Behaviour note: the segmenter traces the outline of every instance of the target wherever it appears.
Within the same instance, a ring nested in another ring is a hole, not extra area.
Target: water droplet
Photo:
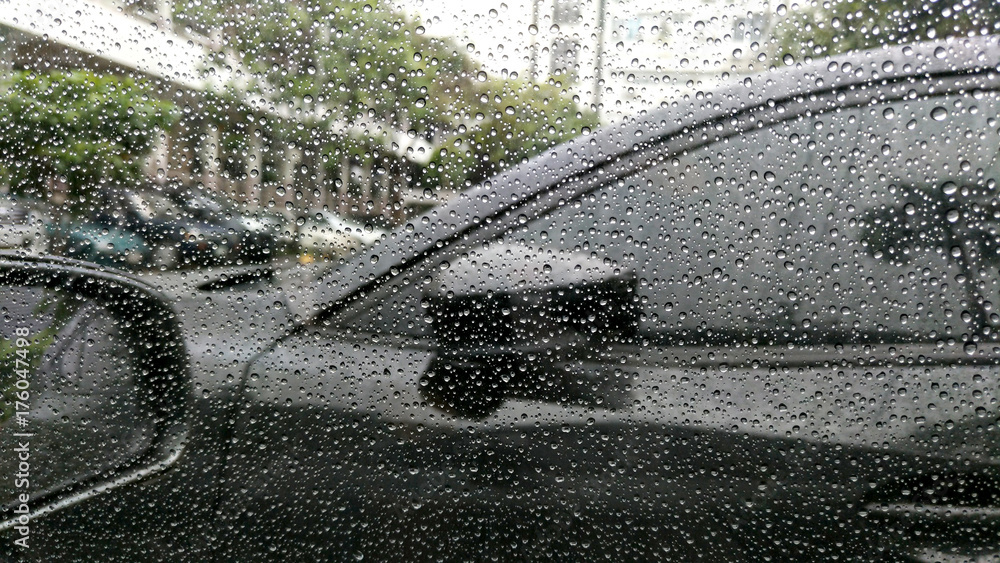
[[[931,118],[937,121],[942,121],[946,119],[948,115],[948,111],[944,108],[939,106],[933,109],[930,114]]]

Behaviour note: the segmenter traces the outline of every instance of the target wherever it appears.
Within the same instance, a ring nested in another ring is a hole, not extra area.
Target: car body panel
[[[617,553],[624,558],[747,560],[771,552],[777,558],[825,559],[832,550],[845,560],[867,560],[922,548],[922,539],[905,525],[893,534],[881,534],[887,520],[874,517],[871,510],[926,476],[976,475],[995,490],[980,489],[982,495],[996,494],[1000,441],[975,412],[994,408],[999,374],[994,362],[961,366],[962,357],[943,357],[915,367],[897,358],[921,356],[926,350],[829,349],[789,358],[787,348],[757,349],[743,365],[719,348],[611,348],[615,370],[594,404],[578,405],[510,398],[481,421],[440,410],[422,389],[421,378],[435,359],[432,343],[322,329],[285,340],[250,368],[231,474],[232,526],[256,538],[231,555],[238,560],[275,551],[296,561],[317,554],[354,553],[381,561],[415,552],[422,556],[474,557],[486,547],[500,550],[511,537],[525,543],[525,558],[554,542],[570,560]],[[950,546],[971,529],[1000,530],[1000,520],[990,524],[942,526],[937,541],[950,529]],[[488,535],[469,537],[471,522],[492,512]],[[939,381],[977,382],[941,397]],[[312,515],[293,529],[273,527],[304,514]],[[561,530],[556,538],[536,535],[556,522]],[[574,367],[600,373],[607,363]],[[973,537],[968,549],[982,549],[984,537]],[[432,529],[414,529],[423,520],[436,523]],[[928,412],[928,397],[943,404]],[[622,519],[631,522],[627,531],[615,527]],[[770,528],[775,523],[795,521],[795,526]]]

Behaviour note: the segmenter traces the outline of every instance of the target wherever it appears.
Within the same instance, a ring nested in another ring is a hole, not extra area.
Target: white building
[[[667,9],[648,0],[623,0],[609,13],[606,62],[609,74],[605,107],[609,113],[629,114],[663,105],[680,96],[690,95],[736,79],[742,74],[762,68],[757,58],[770,32],[771,21],[765,0],[678,0]]]
[[[488,0],[471,7],[455,0],[426,0],[416,8],[431,33],[458,36],[492,73],[503,75],[515,74],[539,81],[555,80],[584,103],[598,108],[605,123],[667,103],[673,99],[711,87],[760,66],[756,58],[770,33],[772,22],[768,0],[676,0],[670,4],[651,0]]]

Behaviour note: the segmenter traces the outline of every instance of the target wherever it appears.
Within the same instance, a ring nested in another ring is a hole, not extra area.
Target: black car
[[[245,260],[250,263],[266,262],[277,253],[277,241],[289,228],[272,215],[264,212],[251,213],[241,208],[239,204],[220,194],[205,189],[177,187],[169,191],[169,195],[191,217],[199,221],[219,227],[229,234],[232,241],[232,258]]]
[[[995,561],[1000,553],[1000,291],[997,186],[1000,175],[1000,45],[997,38],[956,40],[853,55],[763,76],[686,101],[553,149],[401,227],[351,262],[311,278],[288,278],[279,287],[243,282],[188,296],[165,297],[136,280],[73,263],[4,259],[5,350],[24,350],[23,369],[4,373],[5,396],[13,397],[3,420],[3,474],[31,473],[30,487],[4,480],[4,553],[19,560],[187,561],[595,561]]]

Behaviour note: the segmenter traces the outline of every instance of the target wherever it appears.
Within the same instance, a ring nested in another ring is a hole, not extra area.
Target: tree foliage
[[[501,171],[535,156],[547,148],[582,134],[597,126],[598,122],[595,113],[582,111],[568,101],[562,90],[554,86],[509,80],[493,82],[475,90],[475,97],[463,108],[455,108],[454,119],[460,125],[454,128],[434,155],[424,177],[426,183],[454,188],[462,188],[482,181]]]
[[[169,128],[178,117],[173,104],[156,99],[150,86],[129,78],[97,75],[86,71],[40,73],[20,71],[14,73],[0,93],[0,163],[13,192],[44,198],[51,180],[58,178],[67,184],[71,201],[78,202],[103,181],[127,183],[139,180],[144,158],[154,146],[156,131]]]
[[[447,42],[424,34],[421,27],[384,1],[326,0],[299,0],[284,2],[233,1],[215,0],[204,2],[191,2],[180,7],[186,18],[197,19],[221,35],[224,50],[234,55],[250,73],[249,88],[271,100],[324,116],[328,112],[338,118],[366,118],[371,111],[379,118],[390,117],[404,107],[411,122],[433,116],[427,97],[432,96],[455,80],[466,80],[475,69],[473,63]]]
[[[183,18],[200,20],[202,27],[218,30],[223,40],[220,52],[235,56],[252,75],[237,87],[267,99],[275,107],[294,108],[294,118],[274,128],[276,134],[299,144],[324,145],[323,154],[350,154],[357,160],[369,160],[372,153],[391,154],[394,134],[402,133],[425,140],[434,150],[434,160],[416,182],[457,187],[482,179],[498,169],[497,163],[513,164],[597,124],[594,113],[582,113],[564,92],[554,87],[530,85],[518,80],[492,81],[479,65],[449,39],[429,36],[419,23],[384,0],[291,0],[284,2],[205,0],[183,5]]]
[[[1000,29],[1000,4],[995,0],[968,0],[961,2],[926,0],[882,0],[878,1],[846,0],[811,0],[795,6],[776,27],[775,34],[782,55],[789,55],[791,61],[804,57],[820,57],[856,50],[942,38],[997,33]]]

